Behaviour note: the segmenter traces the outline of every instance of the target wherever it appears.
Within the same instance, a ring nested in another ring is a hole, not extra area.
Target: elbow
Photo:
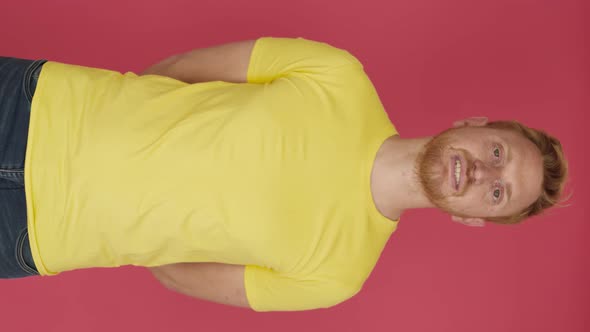
[[[157,268],[150,268],[150,271],[155,278],[157,280],[158,280],[161,285],[165,288],[172,291],[178,292],[178,286],[174,279],[167,274],[163,272],[163,270],[156,267]]]

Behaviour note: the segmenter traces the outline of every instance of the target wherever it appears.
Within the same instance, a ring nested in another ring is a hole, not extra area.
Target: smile
[[[464,165],[463,166],[462,158],[459,156],[454,156],[452,159],[451,175],[453,180],[454,180],[454,188],[456,191],[460,191],[459,190],[461,183]]]

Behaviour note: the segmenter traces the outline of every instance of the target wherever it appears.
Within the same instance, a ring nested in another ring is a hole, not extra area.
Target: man
[[[302,39],[264,38],[198,50],[170,58],[146,70],[142,76],[48,62],[38,71],[32,63],[25,72],[39,72],[39,81],[24,79],[25,90],[33,96],[24,165],[27,228],[17,243],[18,264],[45,276],[80,268],[133,264],[148,267],[166,287],[202,299],[264,311],[273,310],[301,310],[333,306],[358,293],[405,209],[437,207],[449,212],[457,222],[482,227],[485,220],[514,223],[554,205],[560,198],[567,168],[559,142],[546,134],[512,122],[487,123],[485,118],[466,119],[435,138],[400,139],[360,63],[351,54],[328,45]]]

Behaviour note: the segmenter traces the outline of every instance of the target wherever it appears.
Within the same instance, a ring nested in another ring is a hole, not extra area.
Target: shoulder
[[[307,59],[322,59],[329,62],[331,67],[348,66],[354,66],[362,68],[361,62],[351,53],[345,49],[334,46],[330,43],[300,37],[296,38],[276,37],[262,37],[257,39],[254,48],[253,53],[262,51],[285,55],[292,58]]]

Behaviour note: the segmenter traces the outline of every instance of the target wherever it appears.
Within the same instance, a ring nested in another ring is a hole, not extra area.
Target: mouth
[[[464,181],[466,167],[467,167],[465,160],[459,155],[455,155],[451,157],[451,164],[449,168],[450,177],[450,181],[455,192],[460,192],[460,190]]]

